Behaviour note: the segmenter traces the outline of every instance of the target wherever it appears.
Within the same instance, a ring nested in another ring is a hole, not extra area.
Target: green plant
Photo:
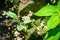
[[[58,40],[60,38],[60,26],[58,27],[59,24],[60,22],[60,0],[58,1],[57,5],[50,5],[50,4],[48,4],[39,10],[36,13],[33,13],[35,16],[47,16],[47,17],[50,17],[50,19],[48,20],[48,22],[47,22],[47,28],[43,30],[46,30],[46,34],[44,38],[44,40]],[[31,36],[32,33],[34,32],[37,28],[41,28],[37,26],[40,26],[39,20],[36,20],[34,22],[31,22],[30,18],[25,18],[25,19],[23,19],[23,22],[19,21],[19,17],[18,17],[19,15],[17,16],[15,13],[10,11],[6,13],[8,16],[10,16],[11,18],[16,19],[18,21],[17,28],[18,31],[20,31],[24,29],[24,26],[29,23],[32,25],[32,28],[30,28],[30,29],[26,28],[26,31],[25,32],[27,32],[28,35],[28,37],[26,36],[27,37],[26,40]],[[18,12],[17,12],[19,14],[19,13],[21,10],[18,10]],[[14,2],[14,5],[16,5],[17,3]],[[56,32],[54,32],[55,30]],[[45,31],[43,32],[44,33]],[[32,31],[32,30],[34,30]],[[15,0],[16,1],[16,0]],[[25,24],[25,25],[24,24]],[[41,33],[41,32],[40,32]],[[54,34],[55,33],[55,34]],[[51,34],[51,35],[50,35]]]
[[[57,33],[57,31],[59,28],[56,28],[58,24],[60,23],[60,0],[58,1],[57,5],[54,6],[53,5],[47,4],[45,7],[42,8],[37,12],[33,14],[37,16],[50,16],[50,19],[48,20],[48,22],[47,22],[47,28],[46,28],[46,31],[49,31],[46,35],[45,37],[47,36],[48,37],[48,39],[45,38],[44,40],[58,40],[60,37],[59,35],[60,35],[60,29],[59,32]],[[54,34],[53,32],[54,32],[53,29],[56,31],[56,34],[55,35],[53,35]],[[53,33],[52,35],[51,35],[52,37],[49,37],[49,36],[51,33]],[[54,29],[55,27],[57,30]],[[50,29],[52,32],[49,31]],[[50,34],[49,33],[50,33]],[[58,37],[58,38],[57,38]]]

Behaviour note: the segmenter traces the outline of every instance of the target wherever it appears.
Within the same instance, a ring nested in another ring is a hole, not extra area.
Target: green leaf
[[[20,31],[23,29],[23,25],[17,25],[17,30]]]
[[[57,4],[57,8],[60,13],[60,0],[59,0]]]
[[[30,23],[32,21],[28,18],[27,17],[24,21],[24,23]]]
[[[46,6],[42,8],[35,13],[34,14],[34,15],[39,16],[50,16],[56,13],[54,12],[57,12],[56,7],[57,6],[50,5],[46,5]]]
[[[18,5],[19,0],[13,0],[13,4],[15,5]]]
[[[18,17],[16,14],[10,11],[6,13],[7,15],[8,16],[12,18],[17,19]]]
[[[40,20],[35,20],[34,24],[37,26],[41,25],[40,24]]]
[[[29,33],[31,30],[32,29],[28,29],[27,32]]]
[[[60,19],[58,15],[54,15],[52,16],[51,17],[48,21],[47,24],[47,31],[56,27],[59,23]]]
[[[60,26],[57,26],[57,27],[53,29],[48,32],[47,33],[44,38],[44,40],[59,40],[60,36]]]

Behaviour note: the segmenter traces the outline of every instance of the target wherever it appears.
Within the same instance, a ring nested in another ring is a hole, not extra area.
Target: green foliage
[[[60,26],[56,26],[58,27],[51,30],[48,32],[47,33],[45,37],[44,36],[44,40],[59,40],[60,36]]]
[[[60,0],[59,1],[57,4],[57,8],[60,13]]]
[[[13,4],[16,5],[18,4],[19,0],[13,0]]]
[[[15,19],[18,19],[18,16],[14,13],[10,11],[6,13],[7,15],[8,16]]]
[[[46,31],[48,31],[47,34],[45,35],[44,40],[59,40],[60,37],[60,27],[57,27],[58,24],[60,23],[60,0],[58,1],[57,5],[54,6],[53,5],[47,5],[46,6],[42,8],[40,10],[33,14],[37,16],[51,16],[50,19],[48,20],[48,22],[47,22],[47,28]],[[57,27],[57,28],[56,27]],[[50,30],[50,31],[49,31]]]
[[[60,12],[59,14],[60,8],[60,1],[59,1],[56,6],[51,5],[47,5],[45,6],[35,13],[34,14],[34,15],[39,16],[50,16],[52,17],[48,20],[47,25],[47,31],[56,27],[59,23],[60,17],[59,19],[60,15]],[[56,7],[57,7],[57,8],[56,9]],[[56,16],[56,14],[57,14],[57,15]],[[52,26],[52,24],[53,24],[53,25]]]
[[[45,35],[44,40],[58,40],[60,36],[60,27],[59,26],[57,26],[60,23],[60,0],[58,1],[57,5],[51,5],[50,4],[43,7],[44,7],[37,11],[36,13],[33,14],[37,16],[47,16],[48,17],[49,15],[50,19],[47,21],[47,29],[46,30],[47,31],[47,34]],[[37,29],[37,27],[39,28],[40,27],[40,20],[35,20],[35,21],[30,20],[30,17],[28,16],[27,17],[29,17],[29,18],[24,18],[24,19],[21,17],[24,20],[21,22],[21,20],[19,20],[20,18],[17,17],[20,16],[20,15],[17,16],[16,14],[10,11],[6,13],[8,17],[8,16],[14,19],[19,19],[17,21],[20,21],[20,22],[18,22],[18,24],[21,23],[20,25],[17,25],[17,29],[19,31],[23,30],[24,27],[25,26],[27,25],[28,26],[28,23],[30,23],[31,25],[29,26],[31,29],[28,29],[28,27],[26,27],[26,31],[28,35],[28,33],[31,33],[29,35],[31,35],[35,30],[39,30],[39,32],[41,33],[40,31],[41,31],[41,30],[43,31],[43,33],[46,33],[44,32],[45,30],[44,28],[46,27],[43,28],[41,27],[40,29]],[[16,7],[18,7],[18,9],[21,9],[19,8],[20,6],[18,6],[18,2],[19,2],[19,0],[17,1],[17,0],[12,0],[13,1],[13,5],[14,7],[16,6]],[[32,5],[33,6],[32,9],[36,9],[37,10],[38,8],[37,9],[35,8],[35,6]],[[25,11],[28,9],[30,10],[29,8],[31,6],[27,7],[27,9]],[[19,12],[19,10],[16,13],[19,14],[18,12]],[[37,5],[39,7],[36,3],[35,5]],[[32,27],[30,27],[32,25]],[[41,29],[44,29],[44,30]],[[22,24],[24,24],[22,25]],[[35,10],[34,10],[35,11]],[[23,11],[22,11],[23,12]],[[31,22],[32,21],[32,22]],[[39,27],[38,27],[39,26]]]
[[[28,32],[28,33],[32,30],[30,29],[26,31]]]
[[[56,7],[52,5],[46,5],[46,6],[39,10],[38,12],[34,13],[34,15],[39,16],[50,16],[55,14],[56,11],[57,13]]]
[[[60,20],[59,15],[55,15],[51,16],[52,17],[48,20],[47,25],[47,30],[53,29],[54,28],[59,24]]]
[[[40,24],[40,20],[37,20],[33,23],[37,26],[41,25]]]
[[[23,29],[23,25],[19,24],[21,25],[17,25],[17,30],[20,31]]]
[[[28,18],[26,18],[23,23],[30,23],[32,21]]]

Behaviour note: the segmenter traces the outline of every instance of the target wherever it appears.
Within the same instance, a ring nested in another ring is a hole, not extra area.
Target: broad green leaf
[[[12,18],[17,19],[18,17],[16,14],[10,11],[6,13],[7,15],[8,16]]]
[[[56,11],[57,13],[56,6],[50,5],[46,5],[46,6],[42,8],[35,13],[34,14],[34,15],[39,16],[50,16],[55,14]]]
[[[59,40],[60,36],[60,26],[57,26],[57,27],[53,29],[48,32],[47,33],[44,38],[44,40]]]
[[[60,13],[60,0],[59,0],[57,4],[57,8]]]
[[[47,24],[47,31],[54,28],[58,25],[60,20],[58,15],[54,15],[52,16],[51,17],[48,21]]]
[[[23,29],[23,25],[17,25],[17,30],[20,31]]]
[[[45,40],[59,40],[59,36],[60,32],[58,33],[54,36],[52,36],[49,38]]]

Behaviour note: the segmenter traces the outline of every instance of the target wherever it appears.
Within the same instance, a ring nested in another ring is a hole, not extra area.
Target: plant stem
[[[27,35],[25,40],[28,40],[33,33],[34,33],[36,29],[35,25],[33,28],[31,28],[30,32],[27,34],[29,35]]]

